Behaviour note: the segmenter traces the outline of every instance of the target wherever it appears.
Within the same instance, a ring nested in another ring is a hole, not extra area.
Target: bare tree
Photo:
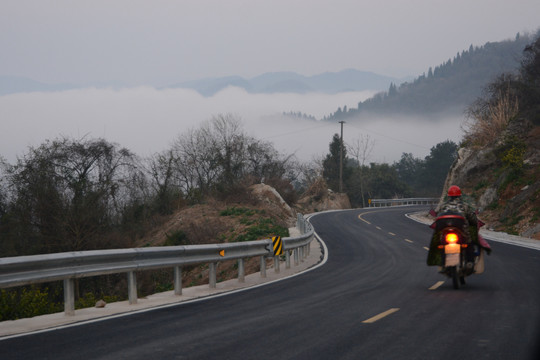
[[[347,147],[350,153],[357,161],[360,166],[364,166],[366,162],[370,157],[374,147],[374,140],[370,138],[368,134],[363,135],[359,134],[358,138],[354,138],[351,143],[347,142]]]
[[[157,211],[161,214],[168,214],[172,212],[174,203],[181,195],[181,189],[180,182],[175,174],[177,174],[176,164],[176,160],[172,150],[167,150],[154,155],[146,162],[146,170],[150,178],[150,186],[152,189],[155,201],[154,203]]]
[[[510,75],[502,75],[485,89],[486,96],[477,99],[467,110],[467,118],[462,127],[465,133],[465,139],[475,145],[483,146],[491,142],[499,136],[507,127],[509,123],[518,113],[519,109],[517,96],[514,94],[513,85],[515,79]]]
[[[225,192],[242,182],[248,181],[259,182],[270,175],[274,177],[282,177],[288,171],[286,166],[290,158],[281,158],[279,154],[270,143],[264,142],[247,135],[243,130],[240,120],[232,115],[217,115],[197,128],[180,135],[173,144],[172,153],[174,160],[174,175],[189,198],[194,193],[207,194],[215,188]]]
[[[365,178],[364,169],[366,162],[369,158],[374,147],[374,140],[372,140],[368,134],[363,135],[359,133],[359,137],[352,140],[352,142],[347,144],[349,151],[356,160],[358,165],[358,171],[359,177],[360,189],[362,200],[362,206],[365,207],[364,186]]]
[[[8,168],[7,179],[13,199],[10,204],[11,226],[10,236],[15,236],[20,245],[18,253],[39,252],[70,251],[104,247],[99,235],[103,234],[120,221],[122,209],[129,200],[127,186],[132,183],[128,177],[136,171],[135,156],[127,150],[101,139],[93,140],[73,140],[64,138],[52,141],[47,141],[37,148],[33,148],[13,165]]]

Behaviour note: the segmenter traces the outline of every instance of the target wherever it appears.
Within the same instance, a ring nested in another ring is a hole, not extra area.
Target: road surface
[[[425,263],[431,230],[427,227],[403,216],[408,212],[418,211],[419,207],[398,207],[331,212],[314,216],[310,220],[329,251],[326,265],[305,274],[244,292],[124,317],[0,341],[0,359],[306,359],[540,359],[540,251],[492,242],[493,254],[486,259],[486,273],[467,278],[467,285],[455,291],[451,282]]]

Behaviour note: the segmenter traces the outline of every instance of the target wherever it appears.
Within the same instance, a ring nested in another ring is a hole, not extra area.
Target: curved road
[[[328,260],[325,265],[300,276],[243,292],[114,319],[0,341],[0,359],[320,359],[540,359],[540,251],[492,242],[493,254],[486,259],[486,273],[467,278],[467,286],[455,291],[450,281],[425,264],[430,233],[429,227],[405,218],[404,213],[418,211],[419,207],[399,207],[333,212],[316,215],[310,219],[318,234],[328,247]],[[432,289],[440,280],[445,282]]]

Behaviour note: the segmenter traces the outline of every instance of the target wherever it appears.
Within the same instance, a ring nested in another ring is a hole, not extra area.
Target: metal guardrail
[[[369,207],[380,207],[393,206],[416,205],[436,205],[440,202],[440,198],[403,198],[401,199],[369,199],[368,204],[369,202]]]
[[[128,296],[130,305],[137,303],[136,271],[155,269],[174,268],[174,294],[182,295],[182,266],[209,263],[209,288],[216,288],[216,270],[218,262],[238,259],[238,280],[244,283],[244,259],[257,256],[261,257],[261,277],[266,277],[266,258],[274,257],[274,270],[279,273],[279,256],[274,256],[273,244],[271,239],[238,243],[139,248],[72,252],[27,256],[0,258],[0,288],[5,288],[47,282],[64,280],[64,310],[67,315],[74,315],[75,307],[74,280],[79,278],[118,273],[128,273]],[[294,251],[294,262],[297,266],[309,253],[310,243],[314,237],[314,230],[301,214],[298,214],[297,227],[300,231],[301,236],[283,238],[283,247],[287,269],[290,268],[290,254]]]

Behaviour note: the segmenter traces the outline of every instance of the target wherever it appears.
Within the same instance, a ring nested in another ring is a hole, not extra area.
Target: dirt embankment
[[[324,180],[320,179],[313,185],[293,208],[287,204],[274,188],[265,184],[257,184],[252,186],[235,202],[208,199],[206,203],[185,207],[178,210],[159,226],[137,241],[137,246],[193,245],[257,240],[270,238],[277,235],[284,237],[289,236],[288,230],[296,225],[297,213],[305,214],[325,210],[351,208],[347,195],[334,193],[328,189]],[[200,285],[208,282],[208,265],[203,265],[186,267],[183,270],[183,286],[189,286]],[[237,261],[225,261],[218,264],[217,282],[237,277]],[[260,271],[260,258],[246,259],[244,266],[246,274],[254,273]],[[273,266],[273,262],[270,258],[267,264],[269,268]],[[152,293],[154,289],[146,289],[148,293]],[[171,276],[167,272],[164,277]],[[148,280],[148,284],[154,283]]]
[[[318,178],[310,187],[300,199],[296,205],[299,210],[304,213],[310,213],[329,210],[350,209],[351,205],[349,198],[345,193],[336,193],[329,189],[323,178]]]

